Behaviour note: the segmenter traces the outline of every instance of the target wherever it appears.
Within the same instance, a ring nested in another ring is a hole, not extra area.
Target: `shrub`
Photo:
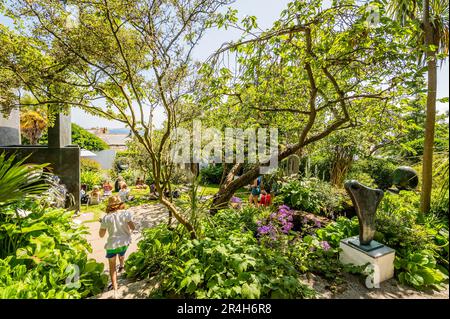
[[[80,174],[81,185],[82,184],[86,184],[88,188],[88,189],[92,189],[95,186],[99,186],[101,183],[103,179],[103,177],[100,173],[92,171],[82,171]]]
[[[347,179],[358,179],[360,176],[368,176],[364,174],[368,174],[373,181],[373,185],[367,185],[370,186],[374,186],[384,190],[392,186],[392,181],[393,173],[397,166],[394,162],[388,159],[372,157],[370,158],[362,159],[355,162],[349,172]],[[367,177],[365,177],[367,183],[368,181]]]
[[[419,196],[411,192],[402,191],[399,195],[386,193],[377,211],[375,240],[387,245],[396,250],[395,269],[395,274],[399,281],[419,289],[430,287],[437,288],[448,279],[448,222],[438,222],[431,218],[423,224],[417,223]],[[319,240],[326,240],[333,247],[338,247],[340,240],[359,234],[357,217],[350,219],[342,217],[324,228],[317,230],[316,235]]]
[[[99,151],[109,149],[108,144],[101,139],[95,135],[84,129],[76,124],[72,123],[71,125],[72,133],[71,135],[72,139],[72,144],[77,145],[81,148],[91,151]],[[47,130],[39,140],[39,144],[46,145],[48,144],[48,135]]]
[[[81,158],[80,161],[80,168],[82,172],[88,172],[86,171],[93,172],[100,172],[101,170],[101,165],[97,162],[94,160],[86,158]]]
[[[202,239],[190,240],[186,234],[180,234],[181,228],[174,231],[168,230],[164,224],[144,232],[144,238],[139,244],[139,251],[131,255],[125,264],[128,276],[147,276],[158,273],[162,280],[161,287],[159,292],[160,296],[172,296],[189,298],[193,297],[200,298],[288,298],[313,297],[313,291],[299,281],[298,272],[286,256],[280,255],[277,251],[258,244],[258,240],[254,236],[253,232],[248,230],[247,225],[254,226],[254,220],[249,218],[248,212],[244,212],[244,216],[232,210],[224,210],[213,216],[211,225],[205,224],[205,235]]]
[[[92,249],[83,235],[88,233],[85,227],[74,224],[72,220],[73,212],[66,212],[60,209],[44,208],[32,201],[26,201],[16,205],[10,205],[3,209],[0,215],[0,298],[82,298],[100,293],[107,282],[107,277],[103,272],[103,264],[87,259],[87,253]]]
[[[201,181],[204,183],[211,184],[219,184],[221,180],[223,172],[223,167],[220,163],[216,165],[210,165],[200,170]]]
[[[315,178],[309,178],[311,179],[298,180],[294,180],[287,183],[282,186],[280,193],[283,198],[285,204],[293,208],[316,214],[324,214],[329,216],[333,216],[343,211],[344,203],[347,199],[345,193],[333,187],[328,183],[322,181]]]

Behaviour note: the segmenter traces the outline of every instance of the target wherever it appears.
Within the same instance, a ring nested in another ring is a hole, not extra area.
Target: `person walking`
[[[135,225],[132,220],[132,215],[130,211],[125,210],[125,205],[122,201],[119,196],[112,196],[108,198],[108,203],[106,209],[106,215],[100,219],[101,224],[99,232],[99,235],[102,239],[108,231],[108,237],[104,247],[106,251],[106,258],[108,258],[111,281],[111,285],[110,287],[114,289],[114,298],[116,298],[117,289],[118,289],[116,265],[116,256],[118,256],[119,262],[119,267],[118,272],[120,273],[124,268],[125,254],[129,245],[131,244],[131,231],[135,230]]]

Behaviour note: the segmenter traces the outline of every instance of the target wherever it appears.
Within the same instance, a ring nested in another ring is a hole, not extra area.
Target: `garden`
[[[164,298],[190,299],[448,298],[449,250],[449,126],[448,97],[437,97],[438,66],[448,64],[448,4],[441,1],[408,2],[302,1],[288,1],[271,26],[263,27],[256,16],[241,16],[233,0],[139,1],[108,0],[104,2],[23,0],[0,3],[0,108],[4,117],[19,109],[22,145],[48,147],[51,129],[61,114],[69,115],[72,109],[122,125],[130,132],[125,149],[116,151],[111,168],[106,168],[93,158],[79,158],[80,203],[77,209],[57,203],[69,200],[49,162],[33,163],[0,145],[0,299]],[[115,197],[131,216],[129,234],[132,242],[118,271],[119,289],[115,288],[110,260],[104,257],[102,229]],[[205,60],[195,56],[205,32],[238,31],[239,39],[217,46]],[[108,144],[76,123],[71,124],[71,143],[92,153],[108,149]],[[129,293],[132,285],[141,285],[143,294]],[[11,21],[10,27],[2,23],[2,17]]]

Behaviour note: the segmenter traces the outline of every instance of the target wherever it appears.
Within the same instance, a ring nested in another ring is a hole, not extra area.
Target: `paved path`
[[[136,226],[136,230],[132,234],[132,242],[127,251],[127,256],[137,250],[137,243],[142,239],[141,230],[153,227],[162,222],[168,222],[168,210],[161,204],[145,204],[127,209],[133,213],[133,220]],[[105,264],[105,271],[109,276],[108,266],[108,262],[105,256],[105,251],[104,247],[107,237],[101,238],[99,236],[100,222],[91,222],[83,224],[89,228],[89,234],[86,235],[86,238],[92,247],[92,252],[87,256]],[[154,286],[151,281],[131,282],[119,275],[118,281],[119,285],[119,298],[144,298],[149,295],[147,289],[143,288],[149,283]],[[75,219],[75,222],[80,223],[93,219],[93,213],[84,213]],[[106,291],[95,298],[112,298],[112,291]]]

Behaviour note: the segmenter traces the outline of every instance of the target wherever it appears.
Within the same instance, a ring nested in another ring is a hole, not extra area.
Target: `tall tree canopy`
[[[423,85],[423,78],[418,70],[406,39],[406,31],[398,23],[384,16],[384,6],[379,7],[381,19],[377,24],[370,24],[368,5],[357,5],[350,1],[336,1],[326,10],[322,1],[293,1],[282,13],[280,18],[271,29],[258,34],[255,19],[249,19],[253,23],[244,23],[248,36],[240,42],[227,44],[217,51],[211,60],[213,66],[204,72],[212,76],[205,81],[204,105],[211,113],[210,118],[220,117],[224,124],[230,126],[274,126],[280,128],[283,144],[279,156],[280,160],[327,136],[335,131],[362,125],[375,126],[398,119],[402,107]],[[233,192],[255,178],[260,173],[258,164],[237,179],[233,178],[241,164],[236,164],[225,181],[215,199],[215,205],[220,206],[228,200]],[[234,55],[239,66],[229,65],[227,55]]]

